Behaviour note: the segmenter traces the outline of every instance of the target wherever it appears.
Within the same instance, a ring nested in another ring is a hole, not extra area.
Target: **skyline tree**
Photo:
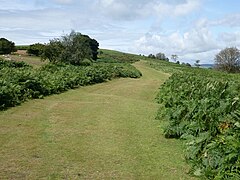
[[[229,47],[231,48],[226,48],[222,50],[217,54],[216,53],[215,60],[215,67],[220,70],[229,72],[231,73],[240,72],[240,50],[238,48],[234,47]]]

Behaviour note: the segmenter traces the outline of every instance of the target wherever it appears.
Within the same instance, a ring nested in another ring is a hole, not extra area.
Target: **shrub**
[[[168,121],[168,125],[164,129],[165,136],[169,138],[181,138],[187,140],[186,149],[186,158],[192,165],[192,170],[195,175],[203,175],[211,179],[240,179],[240,105],[239,81],[237,76],[234,76],[202,70],[203,71],[198,70],[198,71],[175,73],[167,80],[161,88],[157,98],[158,102],[164,105],[165,109],[161,108],[159,111],[158,118],[162,118],[162,117]]]
[[[89,36],[78,33],[73,31],[68,35],[66,35],[59,39],[55,39],[51,40],[49,44],[47,44],[43,52],[42,57],[44,59],[49,59],[49,61],[54,63],[58,62],[62,62],[71,64],[76,65],[80,65],[83,60],[85,59],[89,59],[96,60],[98,52],[97,52],[99,44],[98,43],[95,39],[91,39]]]
[[[15,43],[4,38],[0,38],[0,54],[11,54],[9,53],[14,52],[16,51],[15,44]]]
[[[37,43],[35,44],[30,45],[27,49],[27,53],[33,55],[37,56],[41,56],[44,50],[45,46],[44,44]]]
[[[77,66],[62,64],[49,64],[45,65],[38,69],[34,69],[30,66],[23,63],[14,62],[10,61],[6,61],[0,60],[0,67],[1,68],[0,75],[0,110],[5,109],[9,107],[15,106],[19,104],[27,99],[36,98],[41,98],[48,95],[53,94],[57,94],[76,87],[99,83],[109,80],[113,78],[122,77],[131,77],[135,78],[141,76],[141,73],[134,67],[130,65],[120,64],[94,63],[90,66]]]

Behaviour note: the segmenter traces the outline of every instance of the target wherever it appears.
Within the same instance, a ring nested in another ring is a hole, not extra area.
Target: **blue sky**
[[[0,0],[0,36],[8,39],[19,45],[38,43],[47,43],[51,39],[55,38],[68,33],[73,30],[86,34],[95,39],[100,43],[100,47],[134,53],[147,55],[151,53],[155,54],[159,52],[164,52],[169,57],[173,54],[177,54],[181,62],[188,62],[193,63],[198,59],[203,63],[212,63],[215,55],[223,48],[232,46],[240,48],[240,0],[234,0],[219,1],[215,0],[10,0]]]

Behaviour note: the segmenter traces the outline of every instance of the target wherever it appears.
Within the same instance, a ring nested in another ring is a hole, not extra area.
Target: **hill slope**
[[[37,179],[41,178],[62,179],[146,179],[192,179],[186,174],[187,170],[182,151],[182,145],[178,141],[165,139],[162,134],[159,122],[154,119],[159,106],[154,101],[160,85],[168,78],[168,75],[147,67],[142,62],[138,62],[134,65],[143,73],[143,77],[139,79],[117,79],[106,83],[89,86],[74,90],[71,90],[65,93],[48,97],[43,100],[32,100],[18,107],[10,109],[4,112],[0,112],[0,147],[0,179]]]

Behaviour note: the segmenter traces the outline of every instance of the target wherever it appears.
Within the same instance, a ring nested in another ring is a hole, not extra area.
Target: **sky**
[[[131,53],[148,55],[150,54],[163,53],[170,58],[172,54],[177,54],[180,62],[185,62],[194,63],[197,59],[202,63],[213,63],[215,55],[221,50],[227,47],[235,47],[240,48],[240,0],[0,0],[0,37],[4,37],[18,45],[27,45],[37,43],[48,43],[50,39],[57,38],[69,33],[73,30],[85,34],[97,40],[102,48],[117,50]]]

